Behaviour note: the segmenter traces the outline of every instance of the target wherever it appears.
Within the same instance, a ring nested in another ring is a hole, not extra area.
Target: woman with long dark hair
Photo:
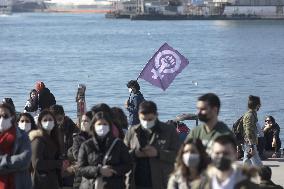
[[[20,113],[17,119],[18,127],[23,130],[27,132],[28,133],[33,130],[36,130],[37,128],[36,124],[35,123],[34,118],[28,113]]]
[[[77,164],[78,159],[78,155],[81,144],[90,138],[91,138],[90,129],[90,123],[92,119],[93,116],[91,111],[88,111],[83,114],[81,118],[80,132],[78,133],[73,134],[73,144],[71,148],[72,148],[72,153],[73,159],[77,162],[71,168],[73,174],[74,172],[75,176],[73,184],[73,189],[78,189],[80,185],[82,178],[78,173],[78,162]]]
[[[114,123],[118,128],[123,130],[124,134],[127,132],[128,128],[128,122],[127,117],[122,109],[118,107],[112,107],[111,109],[113,117],[113,121]]]
[[[52,113],[47,110],[43,110],[40,114],[38,118],[38,130],[32,131],[28,134],[32,143],[32,169],[33,169],[32,173],[33,189],[59,189],[60,181],[60,176],[62,165],[63,164],[60,155],[59,143],[56,119]]]
[[[178,153],[176,161],[175,168],[169,180],[167,189],[186,189],[190,188],[190,183],[194,180],[200,178],[201,173],[206,169],[208,164],[209,164],[209,157],[207,153],[205,148],[202,143],[201,140],[197,139],[189,139],[187,142],[182,145]]]
[[[281,147],[281,141],[279,136],[280,132],[280,128],[278,124],[276,122],[273,116],[266,116],[265,121],[265,125],[263,129],[264,134],[265,146],[265,150],[268,151],[273,151],[272,158],[280,157],[280,155],[279,151]]]
[[[100,189],[121,189],[125,188],[125,175],[132,167],[131,163],[131,159],[127,148],[123,142],[119,139],[114,137],[111,131],[112,122],[108,114],[101,112],[97,112],[94,116],[90,124],[90,131],[93,137],[82,144],[79,151],[78,160],[79,168],[77,173],[83,177],[81,182],[80,189],[87,189],[91,188]]]
[[[116,124],[114,120],[114,116],[112,111],[110,107],[110,106],[106,105],[108,104],[102,103],[98,103],[100,104],[97,104],[91,108],[91,110],[93,114],[93,115],[101,111],[102,112],[108,116],[112,124],[111,127],[111,131],[113,136],[116,137],[117,137],[123,140],[124,136],[124,132],[123,132],[122,128],[118,127],[120,126],[114,125]]]

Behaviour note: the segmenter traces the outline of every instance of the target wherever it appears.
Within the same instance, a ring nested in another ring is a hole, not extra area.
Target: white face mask
[[[199,165],[200,159],[200,155],[198,154],[193,154],[186,152],[188,153],[184,153],[182,157],[184,163],[187,167],[191,167],[195,168]]]
[[[21,122],[19,124],[18,122],[18,127],[21,129],[27,131],[25,132],[29,132],[31,129],[31,123]]]
[[[107,135],[110,130],[109,126],[107,125],[96,125],[95,127],[95,131],[98,136],[103,137]]]
[[[83,131],[87,131],[85,132],[89,131],[89,123],[87,122],[83,122],[82,120],[81,125],[81,130]]]
[[[11,120],[12,122],[12,117],[4,119],[3,117],[1,118],[0,119],[0,132],[3,132],[11,128],[12,127],[12,123]]]
[[[45,130],[51,131],[54,127],[54,121],[48,121],[46,122],[41,122],[42,126]]]
[[[155,119],[151,121],[146,121],[141,119],[140,122],[143,128],[147,129],[151,129],[155,124],[156,123],[156,119]]]
[[[132,89],[131,88],[128,89],[129,91],[130,94],[132,91]]]

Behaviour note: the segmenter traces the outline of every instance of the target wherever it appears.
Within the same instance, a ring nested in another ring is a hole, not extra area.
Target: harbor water
[[[0,98],[9,97],[13,98],[17,110],[22,111],[29,93],[37,80],[42,80],[55,96],[58,103],[63,105],[67,115],[74,119],[76,118],[76,105],[75,98],[78,84],[83,83],[87,86],[86,99],[88,108],[97,103],[104,102],[112,106],[122,107],[129,94],[126,86],[127,80],[136,79],[143,67],[159,47],[165,42],[172,46],[189,59],[190,63],[165,92],[140,79],[141,90],[146,99],[155,101],[158,105],[160,119],[164,121],[174,119],[176,115],[183,113],[196,113],[196,100],[199,95],[208,92],[214,92],[220,96],[222,104],[219,118],[230,126],[246,111],[248,94],[261,96],[262,105],[258,115],[260,124],[264,124],[265,115],[273,115],[282,129],[281,134],[282,142],[284,138],[284,21],[162,21],[138,21],[105,19],[104,15],[90,14],[74,14],[32,13],[30,14],[15,14],[8,16],[0,16],[0,87]],[[189,122],[191,127],[195,124]]]

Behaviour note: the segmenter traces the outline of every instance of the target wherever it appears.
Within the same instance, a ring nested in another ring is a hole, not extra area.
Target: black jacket
[[[27,112],[33,112],[37,111],[38,107],[38,99],[37,98],[35,99],[30,98],[27,102],[24,108]]]
[[[65,116],[63,124],[59,126],[58,130],[59,134],[59,139],[60,145],[61,155],[66,158],[68,153],[68,149],[69,149],[72,147],[73,143],[73,134],[79,132],[79,129],[73,121],[67,116]]]
[[[270,151],[275,150],[275,152],[278,152],[281,147],[281,141],[279,136],[280,132],[280,126],[276,123],[274,124],[273,124],[271,128],[270,128],[265,131],[264,132],[265,146],[265,150]],[[273,138],[277,139],[276,140],[276,148],[273,148],[272,145]]]
[[[87,132],[81,131],[82,132],[73,134],[73,138],[72,153],[73,157],[77,162],[78,158],[79,150],[82,143],[83,143],[89,139],[90,137],[90,136]]]
[[[50,107],[51,106],[56,104],[56,101],[54,96],[50,91],[48,88],[43,88],[45,89],[41,89],[43,90],[39,92],[38,99],[39,109],[40,107],[41,111]]]
[[[81,144],[88,140],[91,136],[86,132],[82,131],[81,132],[73,134],[73,144],[70,151],[71,153],[70,155],[68,152],[68,158],[71,154],[73,160],[76,161],[78,160],[79,149],[80,149]],[[78,176],[78,171],[75,171],[75,176],[73,186],[74,189],[78,189],[80,185],[82,178],[79,174]],[[71,159],[70,157],[69,159]]]
[[[33,189],[58,189],[61,181],[60,178],[60,171],[62,164],[62,160],[59,160],[59,149],[55,142],[51,139],[49,135],[45,134],[40,130],[34,130],[29,133],[30,140],[32,141],[31,146],[32,144],[32,170],[33,168],[32,175]]]
[[[129,100],[129,104],[127,108],[127,109],[129,113],[129,126],[131,126],[136,125],[140,123],[138,115],[138,112],[140,103],[141,103],[145,100],[141,92],[140,91],[135,94],[131,93],[130,99]]]
[[[80,189],[87,189],[94,188],[94,183],[96,178],[101,177],[103,180],[103,185],[102,189],[121,189],[125,188],[125,174],[131,169],[132,165],[130,156],[127,148],[120,139],[113,148],[105,164],[112,167],[111,168],[118,173],[110,177],[102,177],[100,174],[100,167],[102,166],[102,162],[106,152],[111,145],[114,139],[114,137],[107,135],[104,142],[100,142],[94,137],[93,137],[82,144],[80,148],[78,158],[79,170],[79,174],[83,176],[82,183],[81,181]]]
[[[279,185],[277,185],[270,180],[269,181],[263,180],[261,180],[260,185],[259,184],[260,189],[283,189],[283,187]]]

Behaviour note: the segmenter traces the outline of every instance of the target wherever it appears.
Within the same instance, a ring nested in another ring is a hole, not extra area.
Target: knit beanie
[[[45,84],[41,81],[37,81],[35,85],[35,89],[40,92],[41,90],[45,88]]]

